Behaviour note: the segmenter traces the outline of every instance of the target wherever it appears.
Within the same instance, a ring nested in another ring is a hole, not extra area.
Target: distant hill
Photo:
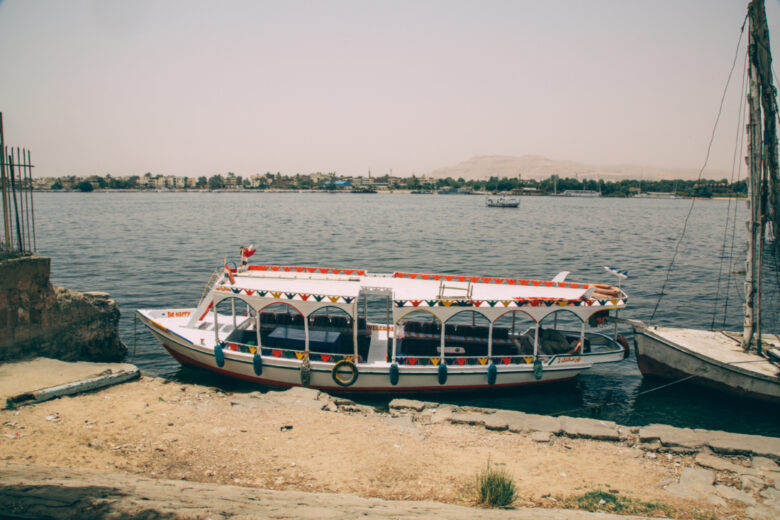
[[[647,166],[627,165],[590,165],[571,161],[550,159],[542,156],[525,155],[520,157],[508,156],[477,156],[455,165],[436,169],[425,175],[436,178],[451,177],[455,179],[462,178],[466,180],[483,180],[493,176],[500,177],[516,177],[521,174],[523,179],[545,179],[554,174],[564,178],[619,180],[624,179],[681,179],[690,180],[698,178],[698,169],[667,169]],[[728,178],[728,173],[717,171],[705,171],[704,177],[710,179]]]

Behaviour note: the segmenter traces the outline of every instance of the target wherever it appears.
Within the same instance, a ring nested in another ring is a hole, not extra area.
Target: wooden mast
[[[761,320],[760,316],[761,282],[761,268],[764,242],[768,219],[780,254],[780,195],[778,188],[778,160],[776,91],[773,85],[769,39],[764,0],[752,0],[748,9],[750,21],[749,38],[749,123],[747,127],[748,139],[748,162],[749,170],[748,191],[749,219],[747,224],[748,238],[745,285],[745,315],[742,347],[747,351],[752,347],[754,336],[757,351],[761,354]]]
[[[761,162],[761,138],[760,111],[758,85],[758,68],[755,37],[758,7],[764,7],[756,4],[762,0],[753,0],[748,8],[750,21],[749,28],[749,90],[748,94],[749,114],[749,122],[747,126],[748,142],[748,195],[749,217],[747,223],[747,255],[745,267],[745,283],[744,328],[742,346],[744,350],[749,350],[755,330],[755,306],[757,302],[756,293],[756,257],[755,253],[758,230],[758,211],[757,196],[760,191],[759,185]]]

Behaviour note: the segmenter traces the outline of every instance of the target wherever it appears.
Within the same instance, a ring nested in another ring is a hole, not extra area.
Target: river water
[[[411,271],[548,279],[563,270],[570,271],[569,281],[617,283],[602,267],[610,264],[631,273],[623,285],[629,295],[629,308],[621,316],[649,320],[655,306],[692,200],[523,197],[520,209],[486,208],[483,196],[441,195],[318,193],[111,193],[40,193],[35,196],[38,253],[52,258],[52,283],[80,291],[97,290],[110,292],[121,308],[121,337],[130,350],[128,361],[163,377],[243,391],[248,387],[198,370],[181,368],[140,324],[134,334],[134,309],[195,306],[212,271],[227,259],[237,260],[239,246],[254,243],[258,250],[252,261],[269,264],[356,267],[376,272]],[[660,388],[664,381],[641,378],[633,354],[624,362],[596,367],[578,376],[574,382],[497,394],[492,393],[444,398],[449,402],[543,413],[598,417],[632,425],[659,423],[780,436],[780,410],[776,407],[724,396],[683,383]],[[733,330],[741,328],[745,203],[722,200],[697,200],[653,323],[704,328],[724,324],[724,300],[729,299],[724,325]],[[765,329],[778,329],[777,281],[767,276],[773,300],[764,311]],[[724,233],[730,238],[735,233],[735,268],[722,255]],[[737,228],[726,227],[726,213],[737,211]]]

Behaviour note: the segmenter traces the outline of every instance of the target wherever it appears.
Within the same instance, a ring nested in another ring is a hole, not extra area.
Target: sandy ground
[[[515,478],[521,495],[517,505],[559,507],[562,499],[592,490],[602,490],[647,501],[659,501],[680,508],[683,517],[702,517],[693,511],[714,511],[711,505],[674,498],[661,487],[692,462],[686,457],[660,454],[654,459],[646,457],[644,451],[622,444],[581,439],[559,438],[548,444],[533,443],[530,436],[446,423],[426,423],[380,413],[352,414],[321,410],[326,401],[313,399],[314,391],[225,394],[219,390],[144,377],[137,381],[86,394],[0,412],[0,461],[129,472],[151,477],[233,484],[272,489],[344,493],[389,499],[432,500],[457,504],[473,504],[471,485],[477,472],[490,460],[493,465],[503,465]]]

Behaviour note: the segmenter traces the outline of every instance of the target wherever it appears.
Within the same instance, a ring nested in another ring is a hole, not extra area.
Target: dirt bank
[[[627,435],[622,441],[612,442],[496,431],[438,419],[445,415],[444,409],[424,414],[394,416],[329,398],[312,390],[228,395],[218,390],[146,378],[93,393],[0,412],[0,461],[132,473],[154,478],[179,479],[271,489],[339,493],[396,500],[428,500],[465,505],[474,503],[469,489],[475,475],[489,459],[493,465],[503,465],[516,479],[520,495],[518,506],[560,507],[573,505],[585,492],[599,490],[614,496],[664,504],[669,515],[685,518],[705,518],[709,515],[744,517],[747,504],[738,500],[680,495],[664,488],[679,480],[684,467],[696,467],[693,455],[649,452],[639,448],[638,440]],[[735,478],[729,471],[715,471],[716,483]],[[752,490],[758,501],[763,485]]]

